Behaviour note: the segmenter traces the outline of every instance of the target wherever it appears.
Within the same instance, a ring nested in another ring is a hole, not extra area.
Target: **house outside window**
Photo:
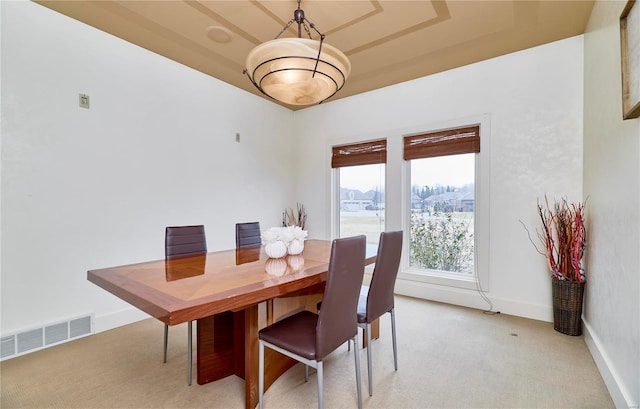
[[[335,237],[348,237],[362,234],[366,235],[368,244],[378,244],[380,233],[385,230],[385,174],[386,152],[386,139],[354,144],[337,146],[332,147],[332,167],[334,171],[336,192],[334,197],[339,198],[336,204],[338,217]]]
[[[410,271],[443,277],[462,279],[475,279],[476,241],[475,229],[476,217],[476,159],[480,149],[480,125],[474,125],[458,128],[438,131],[404,137],[404,158],[408,163],[410,184],[408,221],[409,231],[409,249],[408,266]]]

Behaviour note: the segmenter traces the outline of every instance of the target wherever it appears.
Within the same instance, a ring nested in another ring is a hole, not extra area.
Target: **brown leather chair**
[[[236,223],[236,248],[260,247],[262,244],[261,235],[261,231],[260,227],[259,222],[249,222],[245,223]]]
[[[392,336],[394,360],[394,367],[397,372],[397,349],[394,304],[394,288],[401,258],[403,231],[381,232],[376,261],[370,285],[361,287],[357,310],[357,316],[358,326],[365,330],[367,337],[367,353],[369,396],[372,396],[372,358],[371,323],[386,313],[391,313]]]
[[[323,359],[349,339],[353,339],[357,352],[357,321],[356,316],[358,296],[364,275],[366,236],[359,236],[333,240],[322,308],[318,314],[305,310],[275,323],[259,331],[259,408],[263,408],[264,378],[264,347],[270,348],[305,364],[305,379],[308,379],[308,366],[316,367],[318,380],[318,408],[323,409]],[[355,361],[358,407],[362,406],[359,355],[355,353]]]
[[[165,236],[165,259],[169,260],[181,257],[202,255],[207,253],[205,230],[203,225],[196,225],[194,226],[174,226],[166,227]],[[191,385],[192,381],[192,325],[193,321],[188,321],[188,351],[187,355],[188,363],[188,384]],[[167,363],[168,333],[168,325],[165,323],[164,334],[164,357],[163,362]]]

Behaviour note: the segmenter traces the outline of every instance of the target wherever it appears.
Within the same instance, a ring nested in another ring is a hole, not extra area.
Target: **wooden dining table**
[[[297,311],[308,309],[315,312],[317,303],[322,299],[330,257],[332,241],[322,240],[307,240],[302,254],[273,260],[267,257],[262,247],[217,251],[198,256],[152,261],[87,271],[88,280],[170,326],[197,319],[197,383],[202,385],[232,375],[245,379],[245,408],[255,408],[258,398],[258,330]],[[297,362],[275,351],[267,349],[265,353],[265,389]],[[377,249],[373,246],[367,246],[366,264],[375,263]]]

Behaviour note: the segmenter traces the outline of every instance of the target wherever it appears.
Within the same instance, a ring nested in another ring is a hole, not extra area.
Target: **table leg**
[[[235,350],[234,346],[234,313],[230,312],[225,312],[209,317],[198,319],[197,330],[197,383],[201,385],[210,382],[221,379],[234,373]]]
[[[245,408],[255,408],[258,402],[258,306],[254,305],[244,310],[244,349],[245,353],[244,360],[245,398]]]

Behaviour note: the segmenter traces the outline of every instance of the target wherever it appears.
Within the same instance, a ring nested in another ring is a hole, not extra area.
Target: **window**
[[[404,137],[404,159],[408,161],[410,184],[409,213],[409,269],[415,271],[452,278],[471,279],[475,277],[476,243],[475,227],[476,217],[476,157],[480,150],[480,126],[465,127]]]
[[[335,192],[337,212],[338,216],[336,237],[348,237],[361,234],[366,234],[368,244],[377,244],[379,240],[379,235],[385,228],[385,174],[386,152],[386,139],[367,142],[333,147],[332,164],[334,171],[336,192]]]

